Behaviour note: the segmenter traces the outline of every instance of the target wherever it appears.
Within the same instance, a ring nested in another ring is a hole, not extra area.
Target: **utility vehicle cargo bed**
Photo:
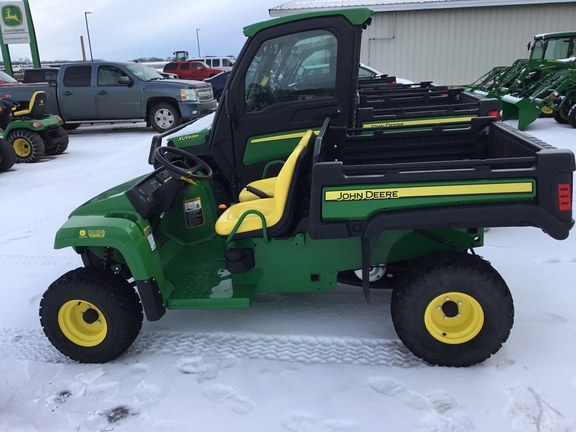
[[[316,141],[313,159],[310,229],[312,238],[336,238],[354,236],[376,238],[383,230],[398,229],[469,228],[493,226],[538,226],[556,239],[565,239],[574,223],[572,216],[572,173],[575,169],[574,156],[569,150],[560,150],[489,117],[472,118],[469,128],[451,129],[437,126],[429,130],[378,130],[331,128],[325,123]]]

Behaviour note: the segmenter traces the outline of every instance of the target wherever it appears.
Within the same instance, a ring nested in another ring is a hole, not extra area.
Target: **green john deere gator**
[[[474,252],[483,245],[484,226],[536,226],[558,241],[566,238],[573,225],[572,198],[574,156],[570,151],[555,149],[488,116],[476,115],[456,129],[444,123],[420,129],[405,126],[356,128],[357,66],[350,59],[359,59],[361,32],[371,19],[372,9],[358,8],[311,13],[275,19],[245,28],[247,41],[232,72],[216,112],[188,126],[162,146],[164,134],[156,136],[151,145],[153,171],[102,193],[73,211],[56,235],[55,248],[72,247],[81,257],[84,265],[59,277],[44,294],[40,304],[40,322],[51,343],[66,356],[81,362],[107,362],[125,353],[139,334],[144,314],[149,321],[160,320],[167,310],[205,308],[248,307],[256,293],[301,292],[328,292],[341,283],[356,285],[369,304],[371,288],[392,287],[392,320],[399,337],[415,355],[434,365],[466,366],[487,360],[508,338],[515,314],[510,290],[493,266]],[[312,67],[318,73],[299,75],[303,65]]]

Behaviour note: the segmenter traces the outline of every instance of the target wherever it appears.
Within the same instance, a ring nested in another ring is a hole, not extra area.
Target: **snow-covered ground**
[[[71,210],[99,192],[150,170],[146,160],[153,131],[139,126],[83,127],[70,133],[70,145],[67,153],[32,164],[19,164],[0,176],[0,431],[181,431],[350,432],[354,431],[519,432],[576,432],[576,231],[566,241],[555,241],[536,228],[495,228],[486,233],[485,246],[479,250],[506,279],[515,301],[516,321],[509,340],[495,356],[480,365],[464,369],[431,367],[415,359],[402,345],[394,332],[389,311],[390,291],[372,291],[372,304],[367,307],[358,288],[342,286],[327,294],[257,295],[251,308],[238,310],[171,311],[156,323],[145,322],[141,334],[131,349],[117,360],[103,365],[76,364],[59,354],[44,337],[38,318],[39,298],[51,282],[65,272],[82,264],[72,249],[53,250],[53,236]],[[576,129],[540,118],[526,131],[556,146],[576,150]]]

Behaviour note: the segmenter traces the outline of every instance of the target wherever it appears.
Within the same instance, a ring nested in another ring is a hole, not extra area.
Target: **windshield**
[[[575,49],[574,38],[568,37],[563,38],[549,39],[541,39],[536,41],[535,40],[530,59],[547,59],[551,60],[568,58],[575,56]]]
[[[155,69],[149,66],[141,64],[135,63],[126,65],[127,69],[131,71],[139,80],[144,81],[149,81],[157,79],[164,79],[164,77]]]
[[[0,81],[8,83],[15,83],[18,81],[6,73],[2,71],[0,71]]]

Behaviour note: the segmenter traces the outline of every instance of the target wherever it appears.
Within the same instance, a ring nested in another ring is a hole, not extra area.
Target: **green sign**
[[[2,38],[5,44],[15,44],[30,43],[29,31],[26,17],[24,5],[22,1],[15,1],[10,3],[4,2],[0,3],[0,12],[1,16],[0,25],[2,32]]]
[[[22,11],[19,6],[13,5],[8,5],[1,8],[3,24],[10,27],[17,27],[23,24],[23,18]]]

